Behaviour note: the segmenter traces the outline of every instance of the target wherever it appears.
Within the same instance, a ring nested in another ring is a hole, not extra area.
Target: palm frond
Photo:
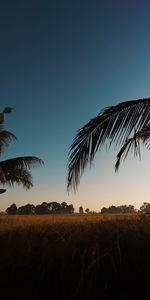
[[[0,167],[0,181],[3,185],[6,181],[6,179],[5,174],[1,166]]]
[[[4,114],[2,113],[0,113],[0,124],[2,129],[2,125],[4,122]]]
[[[138,131],[142,128],[146,126],[150,123],[150,98],[145,98],[147,99],[142,99],[123,102],[115,106],[108,107],[103,110],[98,116],[92,119],[84,126],[78,130],[69,151],[68,168],[68,172],[67,183],[68,181],[67,190],[71,187],[76,190],[86,166],[89,162],[91,164],[96,154],[97,150],[101,150],[101,148],[107,141],[111,147],[112,143],[116,145],[120,145],[122,146],[133,132],[134,130]]]
[[[13,134],[11,132],[5,131],[0,131],[0,155],[3,151],[4,149],[4,147],[8,146],[11,141],[13,140],[17,140],[17,137]]]
[[[26,189],[28,189],[33,186],[32,180],[32,176],[30,172],[27,170],[29,169],[36,166],[44,164],[43,160],[38,158],[39,157],[31,156],[25,156],[21,157],[16,157],[11,159],[5,160],[0,162],[0,180],[1,184],[5,185],[9,185],[13,186],[15,182],[18,185],[22,184]],[[4,114],[6,114],[11,113],[13,109],[10,107],[5,107],[2,113],[0,113],[0,154],[2,153],[5,146],[8,146],[9,142],[13,140],[17,139],[16,136],[11,133],[7,131],[2,130],[4,121]],[[2,190],[1,188],[0,193],[6,190]]]
[[[4,114],[7,114],[12,112],[13,108],[9,107],[5,107],[3,111],[3,112],[0,113],[0,124],[3,124],[4,122]]]
[[[29,168],[29,169],[36,166],[44,164],[43,160],[38,158],[34,156],[25,156],[23,157],[18,157],[6,160],[0,162],[0,167],[1,165],[2,169],[8,168],[12,169],[13,168]]]
[[[14,186],[14,184],[21,185],[27,189],[31,189],[29,188],[33,187],[32,178],[32,176],[30,172],[25,168],[15,168],[13,169],[8,170],[10,169],[5,170],[5,175],[6,181],[1,183],[5,186],[5,185],[10,186]]]
[[[130,149],[134,154],[134,156],[140,155],[139,156],[141,159],[140,142],[142,142],[148,148],[150,149],[150,126],[144,126],[140,131],[136,132],[135,133],[133,137],[127,140],[117,155],[117,160],[115,166],[115,171],[118,171],[121,161],[124,161],[126,158]]]
[[[12,112],[13,108],[9,107],[5,107],[3,111],[4,114],[7,114]]]
[[[4,193],[5,191],[6,193],[6,189],[0,189],[0,194]]]

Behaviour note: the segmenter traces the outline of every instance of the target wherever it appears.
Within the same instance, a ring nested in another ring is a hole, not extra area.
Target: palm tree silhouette
[[[2,185],[6,185],[13,186],[15,182],[18,185],[22,184],[27,190],[33,186],[32,180],[32,176],[29,170],[28,169],[37,165],[41,165],[45,163],[40,159],[34,156],[24,156],[22,157],[16,157],[11,159],[0,161],[0,181]],[[5,114],[11,113],[13,109],[9,107],[6,107],[0,114],[0,156],[3,152],[6,145],[7,147],[11,141],[17,139],[15,135],[8,131],[3,130],[4,117],[4,113]],[[7,190],[5,189],[0,189],[0,194],[5,192]]]
[[[118,105],[107,107],[102,111],[98,115],[77,131],[77,133],[69,150],[68,166],[67,189],[72,188],[76,190],[86,166],[89,164],[91,165],[94,159],[96,152],[101,149],[104,144],[108,145],[110,147],[112,143],[116,146],[120,146],[120,150],[117,155],[117,160],[115,166],[115,171],[118,171],[121,161],[126,158],[130,149],[134,152],[134,155],[140,155],[140,142],[146,145],[147,148],[150,148],[150,98],[141,99],[128,101],[120,103]]]

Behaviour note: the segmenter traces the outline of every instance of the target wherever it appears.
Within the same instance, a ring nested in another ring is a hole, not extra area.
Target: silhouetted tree
[[[129,206],[126,205],[116,206],[113,205],[109,207],[108,208],[104,207],[101,209],[101,213],[104,213],[102,214],[107,213],[135,213],[136,211],[136,210],[133,205],[129,205]]]
[[[122,205],[120,206],[119,206],[122,214],[123,213],[135,213],[136,211],[135,207],[132,205],[126,206],[128,205]]]
[[[81,205],[79,208],[79,213],[82,214],[84,213],[83,208]]]
[[[56,214],[61,213],[62,209],[61,208],[61,204],[56,202],[50,202],[48,206],[49,208],[49,213]]]
[[[49,212],[48,207],[48,203],[44,202],[40,205],[37,205],[35,208],[35,214],[48,214]]]
[[[35,206],[32,204],[27,204],[27,205],[19,207],[18,210],[18,214],[22,215],[35,214]]]
[[[85,211],[87,214],[90,212],[89,208],[86,208]]]
[[[121,211],[120,207],[117,207],[113,205],[109,207],[109,213],[121,213]]]
[[[28,169],[37,165],[39,165],[44,164],[42,160],[34,156],[25,156],[21,157],[18,157],[2,161],[0,161],[0,180],[1,184],[13,186],[14,184],[15,183],[19,185],[21,184],[27,189],[31,188],[33,185],[32,180],[32,176]],[[4,114],[7,114],[12,112],[12,108],[8,107],[6,107],[0,114],[0,156],[3,152],[6,145],[7,147],[11,141],[17,139],[15,135],[7,131],[3,130],[2,126],[4,122]],[[3,190],[4,193],[7,190]]]
[[[144,202],[140,208],[139,212],[142,213],[150,213],[150,203]]]
[[[66,213],[67,205],[67,203],[66,202],[62,202],[61,205],[61,207],[62,213]]]
[[[61,213],[64,214],[62,213],[66,214],[70,214],[74,213],[74,208],[72,204],[69,205],[68,206],[66,202],[62,202],[61,205]]]
[[[68,203],[64,202],[61,204],[54,201],[52,202],[48,202],[50,203],[44,202],[36,206],[32,205],[34,204],[29,204],[22,206],[20,206],[17,210],[17,206],[14,204],[13,204],[5,210],[9,214],[18,214],[22,215],[29,214],[66,214],[70,214],[74,213],[74,208],[72,204],[68,205],[66,204]]]
[[[130,149],[134,151],[134,155],[140,155],[140,140],[145,144],[147,148],[150,148],[150,98],[142,99],[130,101],[122,102],[117,105],[108,107],[103,110],[96,117],[92,119],[80,129],[78,130],[76,135],[70,148],[69,154],[68,169],[67,190],[71,187],[76,190],[87,164],[91,165],[98,150],[101,150],[102,146],[107,143],[110,147],[113,143],[116,145],[121,147],[119,152],[117,155],[117,159],[115,169],[117,171],[122,160],[126,158],[128,153]]]
[[[35,208],[35,213],[38,214],[54,214],[61,213],[62,209],[61,208],[61,204],[56,202],[50,202],[48,203],[44,202],[40,205],[37,205]]]
[[[13,203],[11,206],[6,209],[6,211],[9,215],[13,215],[17,214],[18,210],[16,204]]]
[[[74,212],[74,208],[72,204],[68,205],[67,206],[65,212],[65,213],[69,214],[73,214]]]
[[[103,213],[103,214],[108,212],[108,208],[104,207],[101,209],[101,213]]]

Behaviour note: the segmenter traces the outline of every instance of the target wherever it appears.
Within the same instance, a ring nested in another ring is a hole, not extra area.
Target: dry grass
[[[85,223],[85,224],[93,222],[101,222],[113,220],[128,220],[139,219],[141,215],[135,214],[108,214],[90,215],[82,214],[84,215],[78,214],[71,214],[67,215],[61,214],[63,215],[58,214],[60,215],[6,215],[0,216],[0,230],[6,230],[6,228],[10,230],[15,228],[13,227],[20,227],[37,225],[41,226],[46,225],[52,225],[62,223],[76,224],[81,223]],[[147,215],[143,215],[144,218]]]
[[[145,216],[133,214],[135,215],[98,215],[94,216],[80,215],[62,215],[8,216],[0,216],[0,239],[1,243],[0,252],[0,289],[7,294],[15,295],[20,291],[28,294],[31,287],[33,296],[39,295],[49,291],[54,294],[53,299],[59,299],[63,296],[67,299],[97,299],[97,293],[100,292],[104,299],[112,295],[124,295],[128,298],[128,291],[131,293],[137,291],[137,285],[143,289],[149,288],[146,272],[150,267],[150,219],[148,215]]]

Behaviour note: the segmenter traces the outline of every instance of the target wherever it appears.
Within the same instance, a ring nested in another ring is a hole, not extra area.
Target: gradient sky
[[[1,195],[0,210],[4,210],[14,202],[18,206],[30,203],[37,204],[54,201],[61,202],[65,201],[69,204],[73,204],[76,211],[82,206],[91,210],[100,211],[103,206],[131,204],[138,208],[145,202],[150,202],[150,154],[149,150],[142,149],[142,161],[130,155],[121,167],[119,173],[115,173],[114,167],[117,151],[103,151],[97,154],[92,168],[87,168],[82,178],[76,194],[72,193],[67,194],[67,160],[69,148],[78,129],[99,113],[104,107],[117,104],[123,101],[150,97],[150,1],[130,0],[121,1],[111,0],[75,0],[27,0],[21,1],[1,0],[0,5],[0,110],[9,105],[15,109],[11,115],[6,115],[5,129],[9,130],[17,136],[18,141],[11,143],[0,159],[6,159],[18,156],[32,155],[44,159],[45,166],[32,169],[34,187],[28,191],[24,190],[21,186],[7,189],[7,193]]]

